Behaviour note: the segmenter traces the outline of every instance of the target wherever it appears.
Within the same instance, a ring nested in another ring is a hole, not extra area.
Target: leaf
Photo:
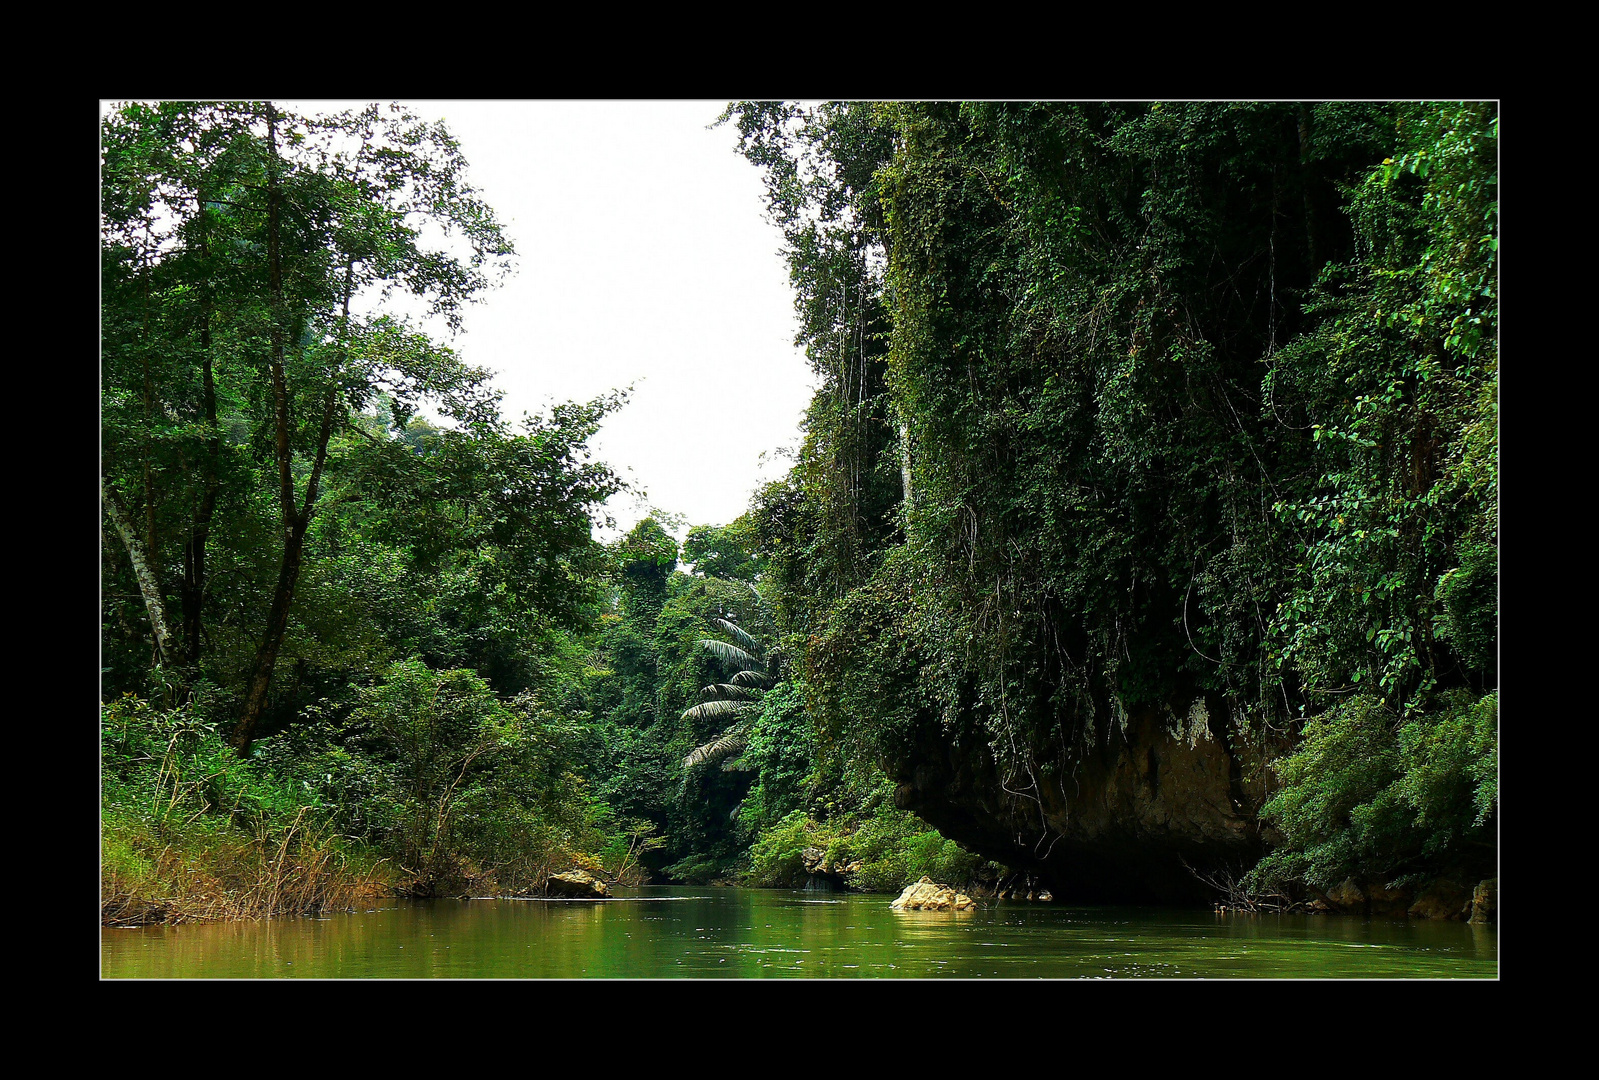
[[[744,650],[727,642],[717,640],[707,639],[696,642],[699,646],[725,662],[735,664],[744,669],[759,669],[761,665],[759,660]]]
[[[714,618],[713,621],[727,632],[735,637],[745,650],[752,654],[760,652],[760,647],[753,637],[734,623],[721,618]]]
[[[695,748],[684,759],[684,768],[689,769],[701,764],[717,761],[742,751],[747,745],[747,731],[741,725],[730,729],[721,736]]]
[[[696,705],[684,711],[681,715],[681,719],[695,720],[707,718],[720,718],[740,715],[744,711],[750,709],[750,703],[725,700],[713,700]]]
[[[702,694],[712,695],[719,699],[749,702],[759,701],[764,691],[760,689],[726,683],[720,683],[703,689]]]

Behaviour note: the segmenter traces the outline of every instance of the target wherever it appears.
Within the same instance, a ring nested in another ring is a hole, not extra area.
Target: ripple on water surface
[[[887,896],[848,894],[825,898],[781,890],[661,888],[624,891],[608,902],[564,903],[489,900],[398,903],[388,908],[319,918],[102,930],[102,975],[111,978],[1117,978],[1497,978],[1496,929],[1438,922],[1388,922],[1328,916],[1249,916],[1155,909],[1103,909],[1003,902],[965,913],[890,913]]]

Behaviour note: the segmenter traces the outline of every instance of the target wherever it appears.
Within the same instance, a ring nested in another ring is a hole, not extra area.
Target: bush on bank
[[[656,843],[647,824],[619,818],[589,794],[572,766],[575,736],[571,723],[527,693],[505,703],[471,670],[435,671],[412,659],[392,665],[376,685],[358,690],[354,709],[314,711],[291,733],[260,740],[252,757],[240,758],[225,742],[214,717],[214,693],[204,686],[170,709],[131,694],[102,707],[102,921],[108,924],[290,915],[359,906],[383,894],[440,895],[470,890],[512,893],[540,890],[550,874],[579,865],[627,880],[637,876],[640,855]]]

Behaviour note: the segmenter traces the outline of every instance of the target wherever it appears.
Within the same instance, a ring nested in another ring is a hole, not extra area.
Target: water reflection
[[[969,913],[891,912],[887,897],[736,889],[645,889],[609,902],[433,901],[315,919],[102,931],[102,973],[112,978],[803,978],[917,977],[998,978],[1492,978],[1498,974],[1495,928],[1436,922],[1393,922],[1324,916],[1216,915],[1208,911],[1085,908],[1001,902]]]

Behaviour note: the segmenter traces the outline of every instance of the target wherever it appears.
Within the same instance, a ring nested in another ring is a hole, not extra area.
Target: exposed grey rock
[[[801,854],[802,864],[807,874],[824,876],[836,879],[842,885],[846,877],[858,871],[862,865],[862,860],[835,861],[828,859],[823,848],[812,846],[804,849]]]
[[[584,870],[576,869],[564,873],[553,875],[547,880],[547,893],[551,896],[578,899],[604,899],[611,895],[607,884]]]

